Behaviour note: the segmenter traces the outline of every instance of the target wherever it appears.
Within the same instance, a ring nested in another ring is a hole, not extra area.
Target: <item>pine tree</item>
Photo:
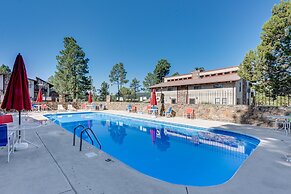
[[[124,101],[128,101],[132,95],[132,92],[129,88],[125,87],[121,87],[120,89],[120,93],[124,100]]]
[[[88,67],[88,63],[89,59],[85,58],[85,54],[81,47],[77,43],[75,39],[71,37],[64,37],[64,49],[60,51],[60,55],[56,57],[58,63],[56,67],[56,71],[53,77],[52,82],[56,91],[62,95],[68,95],[72,99],[86,99],[86,92],[91,89],[92,80],[88,74],[89,72]]]
[[[146,92],[150,92],[151,90],[150,86],[151,88],[151,86],[156,84],[157,83],[156,76],[152,73],[149,72],[146,76],[143,82],[144,89]]]
[[[261,35],[261,42],[255,51],[250,51],[246,55],[244,60],[240,66],[239,75],[243,78],[253,83],[254,87],[257,91],[266,93],[275,97],[279,95],[291,94],[291,68],[290,63],[291,57],[291,42],[290,44],[291,36],[291,1],[283,1],[273,7],[271,18],[264,24]]]
[[[99,90],[98,91],[99,95],[99,99],[100,101],[104,101],[106,100],[106,96],[109,95],[109,84],[107,82],[103,81],[101,84],[101,86]]]
[[[132,96],[135,100],[137,97],[137,92],[141,91],[140,90],[141,84],[140,86],[140,81],[139,81],[135,78],[131,81],[130,86],[130,88],[132,92]]]
[[[203,67],[195,67],[195,69],[194,67],[195,71],[200,71],[201,72],[205,71],[205,68]]]
[[[179,72],[176,72],[171,75],[172,76],[176,76],[180,75]]]
[[[109,77],[111,84],[116,84],[117,86],[118,91],[117,93],[118,99],[119,101],[120,93],[120,88],[129,81],[127,79],[126,81],[126,76],[127,72],[125,71],[124,66],[122,63],[117,63],[119,64],[115,64],[112,69],[110,73]]]
[[[170,64],[166,59],[162,59],[160,60],[159,60],[156,66],[154,72],[155,77],[156,75],[156,79],[157,83],[161,83],[163,80],[163,78],[169,74],[171,65]]]
[[[10,67],[4,64],[3,63],[0,67],[0,73],[2,74],[6,74],[11,73],[11,69],[9,68]]]

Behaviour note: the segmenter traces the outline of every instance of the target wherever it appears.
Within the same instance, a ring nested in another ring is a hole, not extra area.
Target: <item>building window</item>
[[[167,91],[174,91],[176,89],[173,87],[169,87],[168,86]]]
[[[194,90],[201,89],[201,86],[194,86],[193,88]]]
[[[241,92],[242,88],[242,83],[240,81],[239,86],[239,92]]]
[[[222,98],[222,104],[227,104],[227,98]]]
[[[176,104],[177,102],[176,103],[176,98],[171,98],[171,104]]]
[[[214,83],[213,88],[223,88],[223,85],[221,84],[215,84]]]
[[[195,104],[195,98],[190,98],[189,100],[189,104]]]
[[[215,98],[215,104],[220,104],[220,98]]]

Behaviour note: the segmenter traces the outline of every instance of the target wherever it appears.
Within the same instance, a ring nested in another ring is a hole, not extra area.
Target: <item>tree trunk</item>
[[[117,95],[117,101],[121,100],[120,99],[120,83],[118,81],[117,83],[118,90]]]

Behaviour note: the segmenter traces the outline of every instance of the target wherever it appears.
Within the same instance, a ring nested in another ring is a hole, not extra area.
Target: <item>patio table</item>
[[[34,105],[36,106],[38,111],[42,110],[41,109],[41,105]]]
[[[277,127],[277,125],[279,121],[279,120],[283,120],[284,123],[282,127],[277,129],[283,129],[287,132],[285,133],[290,133],[291,128],[290,124],[291,116],[269,116],[267,117],[273,120],[275,120],[275,124]]]
[[[158,112],[158,111],[157,107],[156,109],[149,109],[149,111],[152,115],[156,117]]]
[[[18,139],[16,144],[15,145],[16,150],[28,149],[28,144],[30,144],[38,148],[39,146],[29,141],[25,138],[25,131],[30,130],[36,129],[37,128],[43,126],[43,123],[34,119],[33,118],[24,116],[24,117],[21,118],[21,125],[18,124],[18,119],[14,119],[14,122],[12,123],[7,124],[9,132],[10,131],[16,131],[17,136],[18,135],[17,139]]]
[[[90,110],[93,110],[93,105],[86,105],[86,108]]]

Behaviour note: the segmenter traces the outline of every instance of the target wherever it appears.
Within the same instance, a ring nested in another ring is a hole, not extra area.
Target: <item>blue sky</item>
[[[197,66],[202,66],[208,69],[239,65],[248,50],[254,48],[259,44],[261,28],[264,23],[271,15],[271,10],[274,4],[279,3],[279,0],[170,0],[49,0],[45,1],[33,0],[0,0],[1,5],[0,18],[0,64],[6,64],[12,66],[16,56],[19,51],[23,55],[29,77],[38,76],[45,79],[54,74],[56,63],[56,56],[63,47],[63,37],[68,36],[74,37],[90,59],[89,64],[90,73],[94,80],[94,85],[98,88],[102,81],[108,81],[108,75],[113,65],[119,62],[123,62],[128,73],[126,78],[131,79],[137,77],[141,82],[147,73],[153,70],[158,60],[165,57],[172,65],[171,72],[188,73]],[[111,91],[115,91],[115,87],[111,87]]]

